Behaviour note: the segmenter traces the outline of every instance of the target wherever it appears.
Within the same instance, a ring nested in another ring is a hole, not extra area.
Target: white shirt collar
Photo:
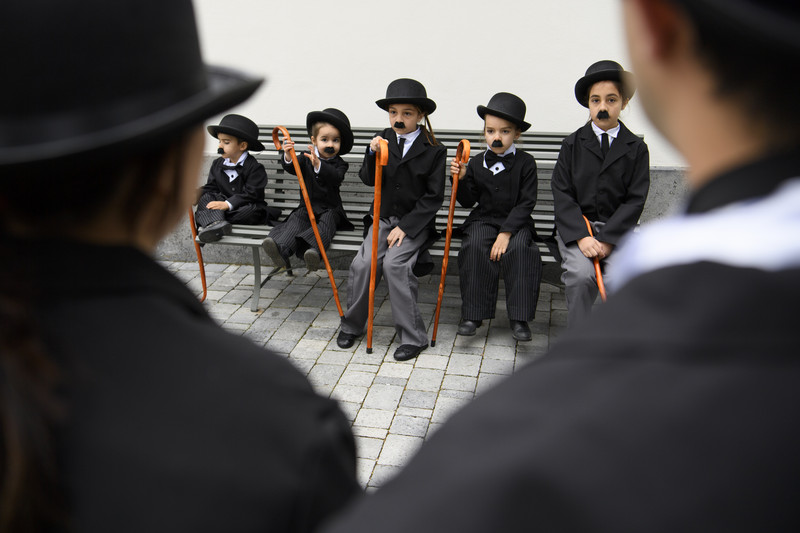
[[[607,133],[609,136],[609,143],[613,142],[619,134],[621,126],[618,122],[617,126],[606,131],[605,131],[600,128],[592,121],[591,124],[593,130],[599,141],[603,133]]]
[[[248,155],[248,151],[244,151],[238,160],[235,164],[231,162],[229,158],[225,158],[223,162],[223,165],[227,166],[236,167],[235,166],[244,162]]]
[[[398,138],[405,138],[405,146],[409,146],[418,137],[421,132],[421,128],[418,126],[416,130],[412,132],[405,134],[396,134]]]

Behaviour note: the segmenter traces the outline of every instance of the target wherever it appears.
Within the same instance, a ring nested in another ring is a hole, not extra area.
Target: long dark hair
[[[24,267],[14,270],[20,274],[8,283],[0,283],[0,473],[0,532],[67,530],[69,514],[58,475],[54,434],[59,425],[69,424],[69,403],[58,392],[69,380],[69,370],[58,366],[46,349],[36,318],[37,289],[32,280],[26,279]],[[180,192],[177,182],[189,137],[187,133],[168,146],[139,148],[132,156],[116,153],[9,168],[0,168],[0,241],[24,238],[26,234],[68,236],[71,229],[91,224],[94,217],[111,202],[119,206],[132,232],[146,203],[142,198],[155,189],[160,170],[172,154],[176,181],[162,199],[161,214],[167,217],[179,201]],[[35,198],[35,208],[20,199]],[[14,260],[5,255],[1,261]],[[25,228],[21,237],[19,228]]]

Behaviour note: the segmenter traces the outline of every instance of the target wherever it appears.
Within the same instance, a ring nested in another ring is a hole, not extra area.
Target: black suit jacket
[[[47,347],[63,372],[66,420],[56,439],[59,467],[75,532],[217,532],[310,531],[359,491],[355,475],[355,451],[350,425],[333,400],[319,396],[289,361],[219,327],[185,285],[136,249],[109,246],[95,247],[74,242],[0,243],[4,258],[13,249],[16,264],[0,263],[0,287],[4,293],[16,289],[10,280],[31,280],[36,291],[34,315]],[[70,256],[54,278],[48,259],[52,254]]]
[[[237,168],[238,177],[231,182],[223,169],[224,158],[220,157],[212,162],[207,182],[202,188],[202,192],[222,193],[234,209],[246,204],[253,204],[262,205],[266,209],[264,190],[268,181],[267,174],[264,167],[252,154],[248,154],[241,168]]]
[[[463,207],[470,207],[478,202],[465,221],[462,228],[476,220],[493,223],[499,226],[499,231],[515,233],[524,226],[533,229],[531,214],[537,199],[537,166],[533,156],[517,148],[512,166],[494,176],[489,169],[484,167],[484,152],[470,158],[464,178],[460,180],[457,191],[457,200]]]
[[[333,210],[339,213],[337,228],[341,229],[352,230],[354,227],[348,219],[341,200],[340,191],[341,184],[350,165],[338,155],[328,160],[321,160],[319,175],[315,172],[312,162],[303,154],[308,152],[296,153],[304,181],[315,216],[319,216],[328,211]],[[285,171],[295,175],[294,162],[286,163],[283,150],[279,154],[279,160]],[[297,209],[305,209],[305,203],[301,197],[301,202]]]
[[[398,225],[405,233],[413,238],[426,230],[429,234],[432,243],[438,237],[435,230],[435,215],[442,205],[444,196],[446,148],[442,145],[432,145],[423,130],[419,135],[409,149],[404,158],[400,159],[400,153],[395,132],[390,127],[377,134],[387,140],[389,147],[388,163],[382,171],[381,206],[381,217],[397,216],[400,220]],[[367,147],[363,164],[359,174],[362,181],[367,185],[374,186],[376,157]],[[369,214],[365,219],[365,228],[369,228],[373,222]]]
[[[554,199],[556,227],[564,242],[568,244],[590,235],[582,216],[583,214],[591,221],[603,221],[606,225],[594,236],[600,241],[615,245],[624,234],[635,227],[643,210],[649,188],[649,152],[645,143],[620,122],[620,131],[610,148],[604,161],[600,151],[600,145],[589,122],[563,141],[551,182]]]
[[[520,370],[451,417],[422,447],[398,476],[359,503],[326,533],[437,533],[443,531],[473,532],[630,533],[797,531],[800,527],[796,503],[800,488],[800,427],[795,418],[800,400],[800,360],[797,347],[797,314],[796,303],[800,297],[800,269],[775,273],[702,263],[676,267],[640,276],[599,307],[588,325],[561,338],[551,352]]]

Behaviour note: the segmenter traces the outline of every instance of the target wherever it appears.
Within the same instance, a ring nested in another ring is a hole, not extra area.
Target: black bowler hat
[[[717,25],[726,27],[745,38],[749,36],[789,48],[800,51],[800,11],[796,0],[672,0],[682,5],[690,15],[712,21]]]
[[[375,102],[381,109],[388,110],[389,106],[393,104],[402,103],[417,105],[428,115],[432,114],[436,108],[436,103],[427,97],[426,91],[423,85],[419,82],[415,80],[406,78],[401,78],[390,83],[386,91],[386,97]]]
[[[251,119],[237,114],[229,114],[222,118],[219,125],[208,125],[207,130],[213,137],[218,138],[218,133],[228,134],[248,143],[248,150],[257,151],[261,151],[266,150],[264,146],[258,139],[259,128]]]
[[[113,153],[134,147],[151,146],[164,139],[168,139],[246,100],[264,81],[235,71],[207,66],[202,62],[193,8],[190,0],[58,0],[26,0],[22,2],[4,2],[0,8],[4,42],[12,43],[16,52],[4,54],[3,66],[6,73],[0,91],[0,166],[17,165],[86,154]]]
[[[634,94],[636,87],[634,75],[629,72],[625,71],[621,65],[614,61],[610,60],[602,60],[591,65],[586,71],[585,76],[578,80],[575,86],[575,94],[576,98],[581,105],[588,108],[589,91],[594,84],[601,81],[616,81],[621,83],[625,98],[630,99]]]
[[[517,125],[523,132],[528,130],[532,125],[524,120],[526,112],[526,106],[523,100],[513,94],[505,92],[501,92],[494,95],[490,100],[487,106],[479,105],[477,108],[477,114],[484,120],[486,114],[496,116],[509,121]]]
[[[335,108],[327,108],[322,111],[313,111],[307,114],[306,124],[309,137],[312,133],[312,128],[315,123],[322,122],[329,123],[339,130],[341,137],[341,147],[338,155],[344,155],[350,152],[353,146],[354,138],[348,117],[341,111]]]

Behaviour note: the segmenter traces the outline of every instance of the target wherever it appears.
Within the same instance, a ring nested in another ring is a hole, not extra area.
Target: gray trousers
[[[563,271],[561,279],[565,286],[565,294],[568,311],[568,324],[570,328],[577,326],[589,316],[599,293],[593,261],[584,256],[575,242],[566,245],[557,231],[556,239],[562,259],[562,265]],[[610,257],[600,261],[604,282],[608,279],[605,275],[609,261],[613,256],[613,252]],[[595,235],[604,224],[603,222],[590,222],[593,228],[593,232]]]
[[[415,238],[405,237],[400,246],[388,247],[387,236],[400,220],[396,217],[380,219],[377,256],[377,273],[376,286],[384,274],[387,282],[392,313],[398,339],[401,344],[424,345],[428,343],[427,330],[417,304],[418,280],[412,271],[421,247],[427,239],[427,232],[423,232]],[[369,292],[373,229],[371,228],[350,266],[348,284],[348,305],[341,322],[341,331],[359,336],[365,332],[368,318],[369,306]]]

